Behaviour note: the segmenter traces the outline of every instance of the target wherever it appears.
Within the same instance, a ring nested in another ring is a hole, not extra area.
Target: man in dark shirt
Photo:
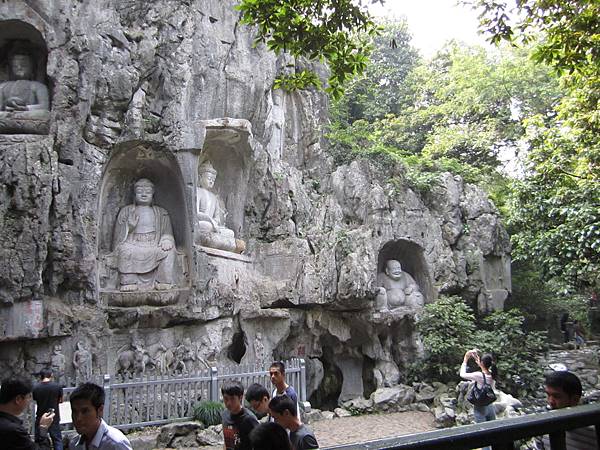
[[[54,450],[63,450],[63,446],[60,425],[59,403],[63,402],[63,394],[62,387],[53,381],[53,371],[49,368],[45,368],[40,371],[41,382],[36,385],[33,390],[33,399],[37,404],[35,431],[36,441],[40,434],[40,430],[39,423],[40,419],[45,412],[52,410],[55,414],[53,422],[48,429],[48,433],[52,440]]]
[[[222,419],[225,450],[252,450],[252,447],[249,436],[251,431],[258,425],[258,421],[253,413],[242,406],[244,390],[243,386],[238,382],[233,381],[223,386],[221,390],[224,404],[226,409],[222,414]]]
[[[30,437],[22,422],[18,417],[27,409],[31,401],[32,384],[31,381],[19,378],[10,378],[2,381],[0,389],[0,447],[12,450],[50,450],[50,443],[47,436],[47,430],[54,418],[54,413],[44,413],[40,419],[40,437],[34,443]]]
[[[284,362],[277,361],[272,363],[269,369],[269,373],[270,379],[274,387],[271,397],[286,395],[294,401],[297,406],[296,414],[299,420],[300,418],[300,409],[298,403],[297,393],[293,387],[286,383],[285,368]]]
[[[253,383],[255,384],[250,385],[246,391],[245,398],[254,413],[258,419],[261,419],[269,414],[269,410],[268,406],[271,398],[269,393],[265,387],[257,383]]]
[[[299,450],[318,449],[319,446],[315,436],[310,429],[303,424],[297,416],[297,404],[290,398],[286,395],[282,395],[273,397],[269,404],[270,413],[276,422],[286,429],[290,430],[290,439],[293,450]]]

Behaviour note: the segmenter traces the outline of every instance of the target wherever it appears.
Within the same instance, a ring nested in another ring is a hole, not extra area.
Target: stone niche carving
[[[482,289],[478,296],[478,309],[482,312],[490,312],[504,309],[504,304],[511,291],[511,281],[510,258],[506,256],[486,255],[482,260],[480,265],[483,284]]]
[[[18,20],[0,21],[0,134],[48,134],[50,113],[50,99],[46,71],[47,49],[42,35],[33,26]]]
[[[423,256],[422,249],[416,244],[409,241],[400,240],[389,242],[379,252],[378,263],[376,309],[380,311],[394,310],[400,308],[419,309],[426,303],[433,300],[434,292]]]
[[[143,144],[129,144],[116,150],[105,171],[100,198],[98,269],[101,294],[109,306],[136,306],[144,304],[158,306],[176,303],[189,284],[189,267],[191,243],[188,217],[184,194],[182,177],[175,158],[169,153]]]
[[[205,136],[202,152],[198,159],[198,164],[195,199],[194,242],[209,254],[219,255],[220,251],[235,253],[245,252],[245,242],[241,239],[244,223],[244,211],[249,173],[249,163],[252,149],[251,144],[252,139],[249,124],[246,120],[224,119],[217,119],[203,122]]]

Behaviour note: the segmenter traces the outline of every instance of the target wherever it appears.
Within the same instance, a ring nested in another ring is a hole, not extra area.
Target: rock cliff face
[[[0,356],[4,372],[33,372],[50,363],[67,375],[75,375],[76,343],[91,353],[93,373],[116,373],[118,357],[127,351],[146,352],[154,362],[147,369],[170,371],[176,358],[217,363],[261,361],[298,356],[308,360],[310,396],[318,405],[345,400],[399,381],[405,366],[421,351],[413,323],[422,305],[407,303],[391,309],[376,308],[375,301],[387,260],[398,260],[426,304],[443,294],[460,294],[484,311],[501,307],[510,290],[509,243],[494,206],[480,189],[446,173],[427,195],[412,191],[403,181],[401,168],[391,168],[385,175],[366,160],[335,168],[321,134],[327,112],[326,98],[315,92],[287,93],[271,89],[276,75],[294,62],[252,45],[253,30],[239,24],[234,0],[144,2],[108,0],[89,2],[15,0],[0,3],[0,56],[18,41],[26,41],[43,54],[36,63],[51,96],[49,134],[0,134]],[[154,183],[154,203],[169,214],[177,256],[177,284],[127,293],[118,287],[124,276],[114,232],[118,210],[134,202],[133,183],[143,176]],[[226,214],[223,225],[246,243],[244,254],[204,247],[197,243],[199,196],[198,166],[209,159],[218,174],[214,189]],[[8,79],[7,60],[0,60],[0,80]]]

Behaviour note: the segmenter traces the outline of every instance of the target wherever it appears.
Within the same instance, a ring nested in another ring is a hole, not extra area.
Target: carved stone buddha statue
[[[199,166],[199,187],[197,188],[196,215],[197,222],[195,232],[195,242],[200,245],[207,247],[240,253],[245,249],[245,242],[235,238],[234,231],[224,226],[226,215],[227,213],[220,198],[212,191],[217,174],[217,172],[208,160]]]
[[[381,285],[378,290],[376,301],[377,309],[382,310],[392,310],[401,306],[414,307],[421,307],[424,303],[424,298],[420,290],[418,285],[412,276],[403,270],[400,262],[396,260],[387,260],[384,272],[380,273],[378,278]]]
[[[153,205],[154,185],[150,180],[141,178],[134,185],[135,200],[134,204],[125,206],[119,211],[115,225],[113,239],[113,246],[117,259],[117,268],[119,275],[119,287],[121,291],[154,290],[163,290],[172,289],[178,285],[179,273],[177,265],[177,252],[169,214],[164,208]]]
[[[34,72],[34,62],[31,55],[23,51],[16,51],[9,56],[8,64],[9,72],[9,80],[0,83],[0,133],[25,133],[38,134],[47,132],[47,122],[49,118],[49,97],[47,87],[41,82],[32,80]]]

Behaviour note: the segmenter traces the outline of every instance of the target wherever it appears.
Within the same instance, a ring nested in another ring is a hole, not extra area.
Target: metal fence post
[[[210,370],[210,400],[216,402],[220,401],[219,400],[218,377],[218,371],[217,367],[212,367],[211,365]]]
[[[104,374],[103,381],[103,386],[105,394],[104,415],[103,413],[104,419],[108,424],[112,424],[111,417],[111,392],[110,383],[111,379],[109,374]]]
[[[301,358],[299,362],[300,362],[300,399],[303,403],[307,401],[306,394],[306,365],[305,360]]]

